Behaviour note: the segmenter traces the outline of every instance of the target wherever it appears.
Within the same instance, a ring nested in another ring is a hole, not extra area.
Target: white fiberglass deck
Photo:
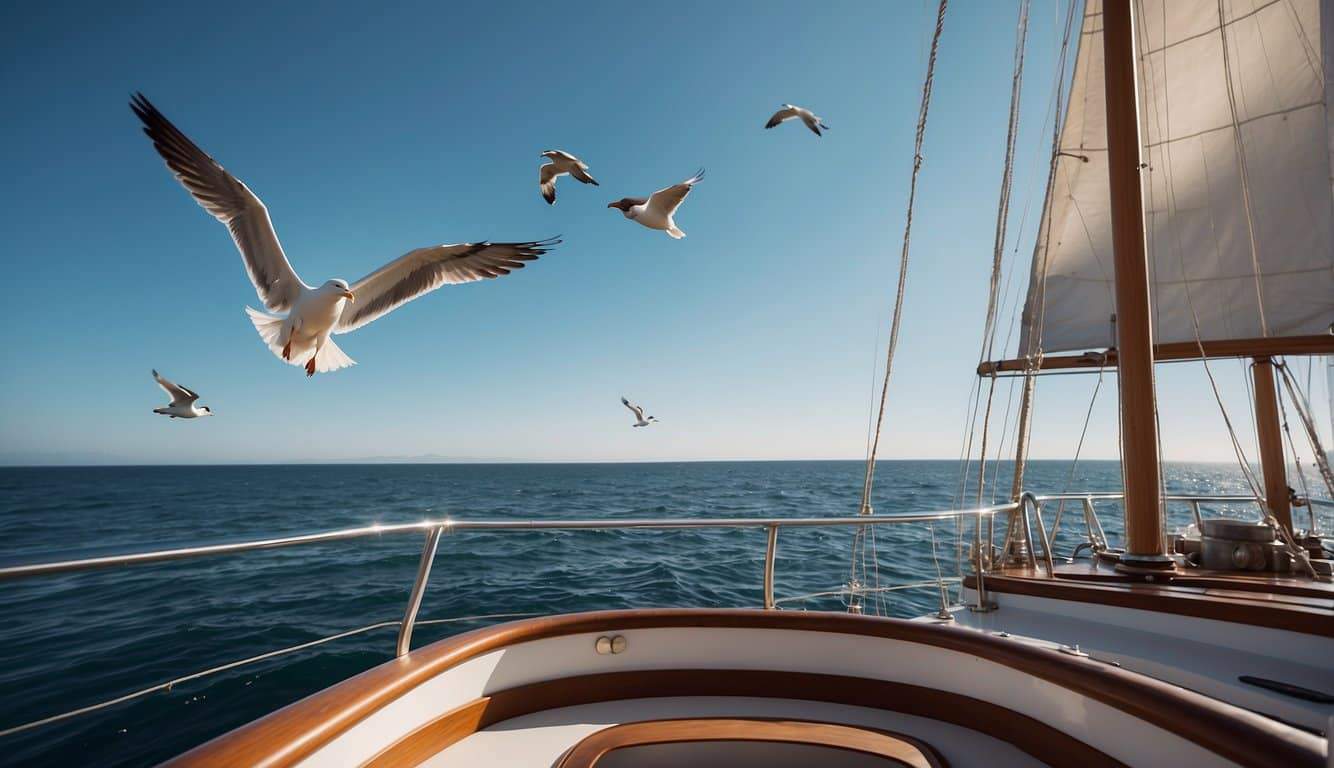
[[[693,717],[725,717],[788,718],[864,726],[914,736],[932,745],[952,766],[985,765],[996,768],[1044,765],[1012,745],[978,732],[934,720],[870,708],[801,701],[732,697],[674,697],[610,702],[554,709],[504,721],[471,735],[421,764],[423,768],[469,768],[482,765],[551,766],[575,743],[601,729],[621,723]]]

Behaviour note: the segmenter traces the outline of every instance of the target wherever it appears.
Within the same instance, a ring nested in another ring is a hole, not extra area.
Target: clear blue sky
[[[0,374],[0,462],[253,462],[419,456],[569,460],[860,457],[896,265],[932,2],[678,2],[664,18],[659,6],[629,3],[407,3],[386,9],[343,3],[210,6],[28,4],[7,14],[0,82],[7,113],[0,149],[0,257],[10,278]],[[883,456],[955,457],[981,329],[1007,106],[1015,4],[957,2],[946,22],[921,184],[906,312]],[[443,288],[338,341],[359,366],[311,380],[275,359],[257,338],[241,308],[259,305],[228,235],[168,175],[125,104],[138,89],[266,202],[292,263],[308,282],[357,277],[412,248],[443,242],[534,239],[560,233],[566,244],[521,273],[488,283]],[[1012,233],[1030,204],[1018,273],[1025,272],[1040,196],[1059,12],[1053,0],[1037,0],[1034,10]],[[1220,422],[1198,366],[1172,366],[1160,372],[1167,457],[1229,460]],[[1045,380],[1040,390],[1035,455],[1068,456],[1073,451],[1093,377]],[[677,215],[689,238],[678,242],[625,221],[605,204],[679,181],[703,165],[709,174]],[[539,151],[565,148],[589,162],[601,188],[561,181],[559,204],[548,208],[535,189]],[[201,393],[218,417],[187,423],[153,416],[162,396],[148,375],[152,366]],[[763,121],[782,101],[812,106],[833,128],[820,140],[795,124],[764,132]],[[1084,455],[1116,455],[1114,385],[1108,378]],[[1239,365],[1219,364],[1237,421],[1250,422]],[[634,431],[617,399],[623,393],[646,404],[663,424]]]

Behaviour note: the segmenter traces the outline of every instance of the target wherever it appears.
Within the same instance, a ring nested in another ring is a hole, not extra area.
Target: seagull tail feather
[[[247,306],[245,310],[250,320],[261,338],[269,348],[281,357],[282,346],[279,342],[283,322],[285,318],[268,314]]]
[[[666,231],[668,235],[675,239],[681,239],[686,236],[683,231],[674,225],[667,229]]]
[[[324,373],[356,365],[356,362],[345,353],[334,343],[333,338],[328,338],[315,357],[315,367],[317,372]]]
[[[296,366],[303,366],[308,356],[308,348],[304,350],[297,348],[292,350],[293,354],[286,360],[283,356],[282,328],[285,318],[268,314],[247,306],[245,310],[260,337],[273,354],[284,362]]]

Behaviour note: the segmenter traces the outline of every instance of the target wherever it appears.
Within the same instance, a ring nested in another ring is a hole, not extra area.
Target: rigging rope
[[[887,400],[888,389],[901,321],[910,251],[910,239],[917,183],[923,159],[922,150],[929,109],[939,42],[941,36],[948,0],[940,0],[935,27],[930,47],[915,137],[913,169],[911,174],[905,227],[899,269],[897,288],[892,318],[878,415],[871,450],[868,457],[860,510],[864,514],[870,511],[869,500]]]
[[[1019,125],[1020,105],[1028,26],[1029,0],[1021,0],[1016,34],[1008,124],[1002,176],[995,229],[989,299],[985,318],[982,347],[979,357],[980,364],[990,356],[994,347],[998,297],[1008,222],[1013,179],[1014,157]]]
[[[1010,107],[1001,185],[997,214],[989,297],[984,325],[982,347],[979,354],[979,365],[990,357],[994,349],[997,308],[1011,197],[1015,148],[1019,124],[1019,112],[1028,26],[1029,0],[1021,0],[1015,46]],[[983,506],[986,480],[986,461],[990,421],[995,391],[996,375],[993,369],[988,390],[980,444],[977,497],[977,506]],[[980,517],[975,523],[981,525]]]
[[[1309,499],[1310,495],[1309,490],[1302,467],[1296,444],[1291,433],[1285,400],[1283,395],[1284,387],[1280,386],[1277,389],[1277,400],[1281,417],[1281,427],[1296,470],[1302,497]],[[1313,507],[1307,507],[1310,513],[1311,531],[1315,528],[1315,517]],[[1282,363],[1275,361],[1275,367],[1281,368]],[[1289,398],[1293,393],[1289,391]]]
[[[1199,315],[1193,298],[1192,281],[1187,272],[1179,227],[1173,227],[1177,238],[1176,248],[1181,279],[1192,321],[1192,328],[1197,349],[1217,405],[1222,416],[1239,466],[1252,494],[1257,498],[1263,498],[1262,482],[1256,477],[1239,439],[1223,399],[1203,344]],[[1239,160],[1243,165],[1241,180],[1247,211],[1248,229],[1250,225],[1250,206],[1241,144],[1228,59],[1222,0],[1219,0],[1220,33],[1223,37],[1225,75],[1228,80],[1228,93],[1235,132],[1234,137]],[[1173,168],[1174,162],[1171,142],[1167,142],[1163,151],[1166,167],[1168,220],[1170,225],[1177,209]],[[1155,109],[1154,117],[1164,122],[1159,128],[1164,135],[1171,135],[1171,109],[1167,86],[1169,76],[1164,59],[1164,68],[1160,75],[1164,85],[1161,114]],[[1211,210],[1209,224],[1216,251],[1219,246],[1219,237]],[[1261,327],[1266,328],[1262,303],[1260,309]],[[1256,254],[1253,233],[1251,240],[1253,264]],[[1205,165],[1206,187],[1208,184],[1208,169]],[[1258,282],[1259,272],[1257,263],[1256,276]],[[1246,379],[1249,386],[1251,376],[1247,375]],[[1161,445],[1161,429],[1158,437]],[[1257,295],[1260,287],[1257,282]]]
[[[1002,429],[997,450],[997,458],[993,463],[990,503],[994,504],[999,480],[999,475],[1002,463],[1000,457],[1006,455],[1007,439],[1010,435],[1011,414],[1013,409],[1013,399],[1015,388],[1015,377],[1008,377],[1008,382],[1005,411],[1002,420]],[[1019,313],[1017,309],[1018,294],[1016,292],[1013,305],[1007,301],[1011,308],[1009,312],[1004,312],[1011,318],[1002,350],[1009,349],[1014,333],[1016,323]],[[1020,227],[1013,251],[1010,267],[1010,275],[1007,275],[1005,293],[1009,296],[1009,284],[1018,255],[1019,241],[1022,237],[1023,230],[1028,210],[1021,219]]]
[[[1158,476],[1158,502],[1160,534],[1166,542],[1168,534],[1168,517],[1165,499],[1167,494],[1167,475],[1163,445],[1163,430],[1161,424],[1161,413],[1154,383],[1155,395],[1153,399],[1153,409]],[[1139,79],[1144,92],[1152,90],[1156,93],[1156,80],[1149,72],[1152,68],[1148,57],[1144,57]],[[1138,0],[1135,18],[1139,28],[1137,34],[1140,40],[1147,40],[1149,36],[1148,26],[1143,7],[1143,0]],[[1146,257],[1157,253],[1157,228],[1149,227],[1146,220],[1145,226],[1149,229]],[[1155,173],[1151,147],[1144,136],[1141,140],[1142,152],[1148,155],[1146,162],[1149,174]],[[1149,190],[1150,210],[1157,210],[1155,185],[1150,181]],[[1169,198],[1175,205],[1175,195],[1169,163],[1168,180],[1170,193]],[[1155,119],[1158,115],[1155,98],[1150,98],[1148,102],[1154,106]],[[1166,29],[1166,9],[1164,5],[1164,29]],[[1162,76],[1166,81],[1166,65]],[[1164,88],[1164,102],[1168,101]],[[1176,238],[1180,242],[1179,230]]]
[[[1304,394],[1298,389],[1286,364],[1286,362],[1278,365],[1282,380],[1289,393],[1306,433],[1315,457],[1315,462],[1324,481],[1331,498],[1334,498],[1334,473],[1331,469],[1326,450],[1322,443],[1307,400]]]
[[[1073,460],[1064,485],[1061,490],[1061,497],[1053,523],[1051,537],[1051,543],[1055,546],[1055,539],[1063,513],[1067,495],[1075,476],[1097,399],[1103,383],[1106,366],[1105,358],[1098,371],[1098,378],[1092,393],[1080,436],[1075,451]]]
[[[1067,9],[1054,89],[1055,115],[1046,189],[1035,252],[1034,269],[1030,279],[1031,301],[1026,303],[1024,310],[1030,323],[1026,347],[1027,352],[1024,379],[1016,430],[1016,453],[1011,495],[1017,501],[1022,491],[1031,433],[1032,411],[1037,376],[1042,356],[1041,348],[1043,327],[1045,323],[1045,286],[1050,263],[1047,256],[1051,233],[1049,215],[1058,164],[1062,156],[1060,140],[1064,125],[1063,112],[1063,95],[1070,40],[1074,23],[1076,1],[1070,0]],[[1016,516],[1011,514],[1005,541],[1010,540],[1015,527]],[[1042,254],[1041,270],[1037,269],[1036,256],[1039,248]]]
[[[911,173],[904,234],[883,379],[873,438],[868,453],[859,514],[871,514],[870,498],[876,460],[887,402],[888,390],[901,322],[910,252],[910,238],[918,179],[923,160],[922,153],[940,37],[949,0],[940,0],[929,51],[915,136],[913,165]],[[869,533],[872,550],[871,567],[878,585],[878,558],[875,551],[874,533],[867,530],[868,526],[860,526],[854,533],[848,588],[850,593],[849,609],[860,610],[858,593],[864,585],[863,580],[867,573],[866,560],[866,547]],[[882,594],[877,590],[876,611],[883,610]]]

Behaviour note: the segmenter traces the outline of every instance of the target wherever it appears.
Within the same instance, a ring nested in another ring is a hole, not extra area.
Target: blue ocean
[[[615,464],[331,465],[173,467],[0,468],[0,559],[6,565],[429,519],[530,519],[851,515],[858,507],[863,464],[850,461]],[[87,705],[220,664],[402,616],[423,540],[416,533],[0,583],[0,730]],[[674,606],[757,607],[762,601],[763,530],[457,532],[442,540],[420,619],[414,646],[515,616],[613,608]],[[0,738],[0,762],[19,765],[150,765],[392,657],[396,629],[386,627],[190,682],[83,716]],[[784,530],[778,546],[776,590],[779,599],[838,589],[848,579],[853,530],[829,529]],[[876,541],[881,584],[920,581],[955,573],[958,530],[951,524],[882,527]],[[874,506],[879,516],[950,508],[958,493],[959,465],[951,461],[885,461],[878,466]],[[1118,463],[1032,462],[1026,486],[1040,492],[1120,489]],[[1168,492],[1243,493],[1247,490],[1235,466],[1179,464],[1166,468]],[[938,592],[927,588],[887,593],[884,612],[907,617],[936,609]],[[1068,553],[1081,538],[1078,515],[1064,518],[1056,550]],[[842,610],[839,597],[783,602],[785,609]],[[1099,516],[1113,540],[1121,530],[1119,507],[1106,505]],[[1010,467],[1002,465],[997,488],[1008,491]],[[1172,510],[1172,525],[1188,522],[1185,508]]]

